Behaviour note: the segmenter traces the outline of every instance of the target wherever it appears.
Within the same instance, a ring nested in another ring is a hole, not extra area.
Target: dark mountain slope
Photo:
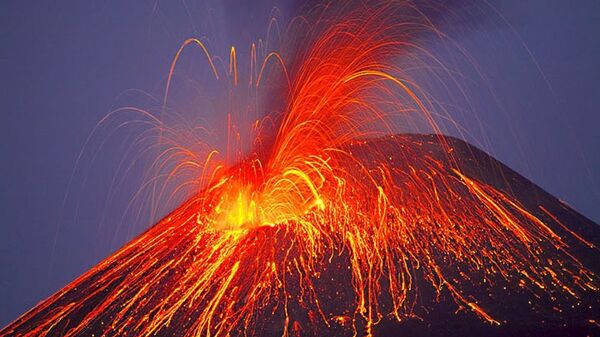
[[[197,205],[191,200],[110,257],[2,330],[0,336],[57,336],[70,335],[93,336],[136,336],[143,334],[162,336],[191,336],[197,328],[194,324],[208,311],[215,309],[209,301],[187,298],[178,281],[202,259],[210,245],[216,246],[214,236],[199,233],[193,216]],[[515,278],[499,279],[491,284],[478,274],[472,274],[471,283],[463,286],[462,292],[478,300],[477,304],[502,324],[496,325],[489,324],[459,304],[445,290],[438,293],[424,286],[420,287],[411,314],[399,321],[384,315],[374,329],[374,336],[578,336],[600,334],[599,291],[587,291],[570,298],[561,292],[551,291],[546,294],[532,293]],[[384,154],[399,172],[426,168],[426,163],[437,163],[442,173],[457,180],[457,174],[448,168],[455,166],[466,176],[512,196],[522,207],[545,223],[569,245],[569,250],[587,269],[596,274],[600,273],[600,256],[597,246],[600,242],[600,227],[522,176],[480,150],[458,139],[428,135],[399,135],[389,138],[365,141],[350,145],[349,149],[358,157],[370,158],[369,154],[376,150],[379,155]],[[345,317],[329,316],[339,307],[352,307],[354,297],[347,251],[331,257],[314,283],[327,324],[319,318],[319,313],[308,309],[301,303],[287,303],[286,308],[292,327],[288,334],[344,336],[352,335],[354,330],[348,322],[353,313],[347,312]],[[250,283],[265,267],[258,262],[260,256],[290,254],[290,235],[277,227],[264,226],[255,229],[244,238],[247,249],[236,253],[248,263],[229,266],[236,272],[218,282],[229,282],[234,275]],[[285,319],[281,295],[276,295],[258,307],[252,318],[252,331],[247,335],[282,336]],[[157,308],[176,301],[185,303],[165,321],[157,320]],[[293,285],[302,283],[298,275],[290,275],[288,292],[294,294],[306,291]],[[449,278],[459,278],[453,261],[447,259]],[[426,284],[425,276],[417,268],[415,284]],[[553,246],[544,246],[546,256],[553,257]],[[179,223],[172,223],[173,218],[194,219]],[[383,298],[381,307],[389,306],[391,302]],[[364,327],[355,323],[360,335]],[[440,261],[445,261],[443,252],[439,252]],[[242,294],[245,285],[240,282]],[[493,251],[494,247],[481,247]],[[399,175],[394,179],[406,179]]]

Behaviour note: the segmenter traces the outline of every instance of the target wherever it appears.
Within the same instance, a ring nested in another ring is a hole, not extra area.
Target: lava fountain
[[[253,148],[247,155],[238,149],[235,164],[230,164],[216,151],[208,151],[203,161],[184,161],[171,172],[174,177],[183,165],[196,167],[204,188],[163,220],[3,330],[2,335],[34,336],[55,335],[74,336],[89,332],[91,326],[102,335],[155,336],[174,326],[181,336],[225,336],[272,332],[281,336],[318,334],[311,327],[343,326],[348,335],[373,335],[377,324],[386,318],[400,321],[418,316],[422,292],[431,292],[433,301],[447,294],[459,309],[467,310],[490,324],[502,324],[469,289],[505,283],[539,296],[579,299],[584,292],[596,292],[596,277],[571,252],[566,236],[591,249],[594,245],[572,231],[531,211],[508,193],[464,173],[446,136],[434,136],[445,153],[436,157],[414,151],[406,137],[392,136],[399,116],[417,114],[436,134],[440,134],[427,94],[396,65],[393,58],[421,47],[410,38],[423,31],[437,31],[410,1],[344,10],[331,15],[327,6],[318,9],[319,14],[295,19],[290,27],[302,27],[301,44],[290,60],[285,53],[269,52],[259,62],[260,48],[253,44],[248,88],[258,92],[271,81],[277,82],[280,110],[251,123]],[[190,39],[184,43],[173,61],[164,100],[166,106],[172,74],[185,47],[196,45],[205,53],[216,78],[235,87],[244,86],[233,47],[226,72],[219,71],[209,51],[200,40]],[[324,289],[334,264],[342,286],[334,292]],[[386,146],[375,146],[369,139],[386,139]],[[31,318],[39,322],[34,326],[26,324]]]

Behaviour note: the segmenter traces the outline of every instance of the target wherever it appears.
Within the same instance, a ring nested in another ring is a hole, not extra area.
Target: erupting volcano
[[[393,58],[419,48],[412,37],[425,31],[441,34],[410,2],[341,10],[330,16],[327,7],[293,21],[290,27],[302,27],[291,53],[265,52],[253,44],[248,80],[238,72],[235,48],[231,48],[229,64],[222,71],[201,40],[188,39],[175,56],[167,83],[166,107],[172,74],[184,47],[197,44],[206,55],[215,78],[226,83],[233,97],[241,86],[257,94],[266,90],[278,97],[264,117],[252,119],[245,134],[243,121],[231,128],[228,151],[224,156],[209,147],[203,155],[175,146],[177,153],[189,156],[168,174],[175,177],[181,169],[197,169],[200,190],[191,198],[130,243],[2,330],[1,336],[311,336],[315,335],[366,336],[413,334],[454,335],[467,328],[487,334],[530,334],[598,331],[598,295],[597,280],[600,232],[595,224],[475,147],[455,138],[442,136],[428,95],[393,62]],[[434,135],[395,134],[396,124],[413,120],[405,116],[416,116]],[[178,131],[160,125],[161,142],[169,142]],[[252,149],[244,152],[244,136],[251,137]]]

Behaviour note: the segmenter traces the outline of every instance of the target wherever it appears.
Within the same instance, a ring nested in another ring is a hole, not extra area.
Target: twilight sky
[[[271,13],[287,18],[295,13],[297,2],[228,0],[130,1],[100,1],[5,1],[0,3],[0,207],[3,216],[0,225],[0,327],[5,325],[98,262],[152,223],[151,219],[143,219],[134,225],[121,225],[124,207],[139,182],[134,179],[128,180],[112,194],[107,206],[108,185],[124,154],[121,147],[132,140],[125,131],[113,135],[105,128],[94,138],[74,172],[76,160],[86,140],[99,120],[116,107],[131,105],[156,108],[157,103],[145,93],[160,101],[171,58],[186,37],[209,37],[215,54],[226,55],[229,45],[236,45],[243,56],[250,42],[264,36]],[[600,65],[600,2],[593,0],[571,2],[556,0],[508,0],[489,8],[459,9],[469,14],[440,20],[440,27],[473,57],[486,80],[478,79],[473,70],[435,41],[420,41],[441,58],[456,60],[456,70],[469,79],[464,85],[470,99],[469,111],[453,116],[472,135],[467,138],[594,221],[600,222],[600,112]],[[190,80],[202,75],[201,64],[186,63],[182,71]],[[432,84],[431,95],[436,96],[436,87]]]

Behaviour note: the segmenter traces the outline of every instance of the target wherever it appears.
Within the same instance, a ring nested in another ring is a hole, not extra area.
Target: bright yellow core
[[[291,221],[297,220],[308,212],[316,209],[323,210],[326,204],[318,193],[318,189],[308,175],[298,169],[292,169],[286,171],[275,179],[271,180],[264,190],[255,190],[251,184],[245,184],[226,179],[218,185],[221,191],[212,219],[214,228],[224,230],[237,230],[265,226],[270,226]]]
[[[248,188],[241,188],[235,193],[228,193],[222,197],[219,203],[215,208],[215,224],[217,228],[228,230],[232,230],[253,227],[262,225],[260,222],[261,217],[258,213],[256,201],[252,198],[252,194]]]

